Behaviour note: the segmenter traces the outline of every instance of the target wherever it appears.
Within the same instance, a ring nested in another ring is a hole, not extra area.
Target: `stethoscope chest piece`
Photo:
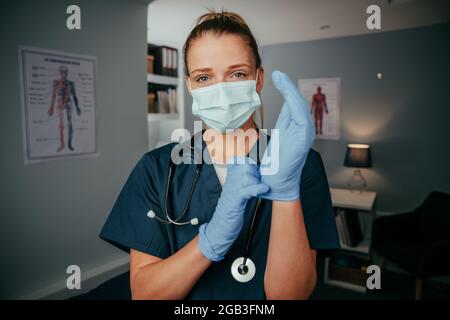
[[[242,282],[244,283],[250,281],[254,277],[256,270],[256,269],[255,265],[251,259],[247,257],[246,259],[246,263],[244,266],[244,257],[238,257],[233,263],[231,267],[231,271],[232,275],[238,282]]]

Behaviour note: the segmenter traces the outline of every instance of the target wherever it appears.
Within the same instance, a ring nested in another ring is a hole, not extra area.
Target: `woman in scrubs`
[[[149,214],[150,210],[161,219],[165,219],[165,192],[168,169],[174,142],[144,154],[132,171],[117,199],[99,237],[130,253],[130,283],[133,299],[308,299],[316,284],[316,259],[340,247],[338,239],[327,179],[320,154],[311,148],[313,130],[303,99],[285,74],[276,71],[272,76],[275,87],[279,90],[285,101],[276,126],[280,131],[280,168],[276,174],[264,176],[258,168],[260,158],[248,164],[234,164],[229,159],[243,159],[258,144],[261,137],[254,112],[260,105],[258,101],[265,76],[256,42],[249,28],[239,15],[228,12],[210,12],[200,17],[187,39],[184,48],[186,86],[193,97],[193,112],[202,119],[206,128],[201,134],[202,145],[213,163],[202,163],[200,174],[183,221],[198,219],[199,223],[180,226],[162,223]],[[174,167],[167,204],[172,219],[178,218],[188,198],[195,172],[196,164],[181,164]],[[229,271],[235,259],[243,255],[253,212],[259,197],[261,200],[259,218],[254,228],[249,256],[256,267],[255,275],[249,282],[237,282]],[[225,108],[224,99],[235,104],[235,110]],[[238,130],[223,132],[223,129],[236,129],[236,124],[243,121]],[[234,139],[243,133],[248,137],[244,140]],[[217,103],[222,109],[209,108]]]

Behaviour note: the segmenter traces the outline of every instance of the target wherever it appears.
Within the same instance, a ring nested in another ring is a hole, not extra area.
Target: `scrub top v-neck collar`
[[[210,157],[209,151],[203,137],[205,130],[204,128],[201,133],[196,134],[192,139],[193,144],[195,147],[199,147],[199,142],[201,139],[201,144],[202,156],[208,157],[206,160],[202,158],[202,167],[200,176],[200,180],[208,191],[208,195],[211,203],[211,209],[215,208],[217,202],[222,190],[222,187],[218,178]],[[256,151],[256,159],[254,159],[259,166],[260,162],[264,150],[260,150],[260,143],[261,135],[266,134],[260,131],[260,135],[250,150],[249,155],[253,155]],[[267,134],[267,141],[270,141],[270,136]],[[206,149],[206,152],[203,151]]]

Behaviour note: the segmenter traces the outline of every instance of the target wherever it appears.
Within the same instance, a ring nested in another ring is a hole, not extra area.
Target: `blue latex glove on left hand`
[[[199,246],[200,250],[204,256],[213,261],[221,261],[238,236],[243,226],[245,208],[247,203],[250,198],[259,196],[260,194],[268,191],[269,187],[261,183],[257,164],[251,158],[245,157],[237,157],[235,158],[229,158],[227,162],[227,176],[219,199],[214,213],[210,221],[201,225],[199,229]]]
[[[314,140],[315,132],[311,116],[309,110],[309,105],[286,74],[277,70],[272,73],[272,80],[274,85],[284,98],[284,103],[276,123],[275,128],[279,131],[273,131],[271,137],[260,166],[261,182],[269,186],[271,190],[259,197],[272,200],[289,201],[293,201],[300,198],[300,189],[301,173],[309,151]]]

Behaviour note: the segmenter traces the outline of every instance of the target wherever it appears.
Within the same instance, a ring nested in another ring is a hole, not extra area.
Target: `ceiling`
[[[450,21],[450,0],[156,0],[149,4],[148,13],[148,42],[181,48],[196,18],[206,12],[206,8],[223,9],[238,13],[246,20],[260,45],[264,45],[291,42],[373,33],[378,31],[368,30],[366,26],[366,20],[368,16],[366,10],[369,5],[376,4],[381,8],[381,32],[431,25]]]

